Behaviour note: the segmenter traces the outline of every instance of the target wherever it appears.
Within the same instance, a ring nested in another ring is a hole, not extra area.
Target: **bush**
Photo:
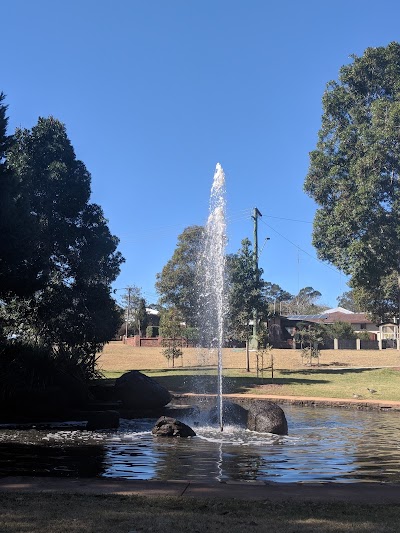
[[[30,345],[17,342],[13,343],[3,343],[0,347],[0,402],[5,411],[11,411],[19,414],[48,413],[58,413],[65,408],[81,406],[86,403],[88,396],[87,380],[92,371],[84,368],[84,363],[78,355],[61,347],[56,349],[38,345]]]
[[[158,328],[154,326],[147,326],[146,331],[146,337],[149,338],[155,337],[157,336],[157,332]]]

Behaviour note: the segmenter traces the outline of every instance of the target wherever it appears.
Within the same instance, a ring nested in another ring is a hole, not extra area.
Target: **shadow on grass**
[[[299,370],[280,370],[279,372],[283,375],[296,375],[294,374],[303,375],[319,375],[319,374],[335,376],[336,375],[362,374],[381,369],[372,367],[366,368],[333,368],[309,367],[305,368],[307,369]]]
[[[155,380],[172,392],[178,393],[216,394],[217,390],[217,376],[200,374],[195,376],[182,374],[181,375],[159,376],[155,376]],[[275,385],[295,385],[302,384],[311,385],[328,383],[328,380],[316,379],[286,378],[276,378],[272,381],[267,378],[257,378],[253,376],[244,377],[224,377],[223,382],[224,393],[229,394],[240,393],[244,393],[255,387],[272,383]]]

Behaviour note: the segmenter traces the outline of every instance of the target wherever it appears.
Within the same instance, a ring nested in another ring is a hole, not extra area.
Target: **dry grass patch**
[[[99,368],[107,372],[114,372],[132,370],[152,370],[169,368],[167,359],[163,356],[161,348],[137,347],[126,345],[119,341],[113,341],[106,345],[98,360]],[[392,350],[321,350],[320,367],[383,367],[387,366],[400,367],[400,351]],[[216,355],[212,356],[205,352],[201,353],[196,348],[183,348],[183,357],[176,360],[175,365],[177,369],[216,365]],[[274,365],[277,370],[305,369],[302,363],[301,350],[282,349],[273,349]],[[245,350],[231,349],[223,349],[223,363],[225,369],[246,369],[246,355]],[[250,365],[253,372],[256,368],[256,352],[250,352]],[[266,356],[263,366],[268,366],[269,362]]]

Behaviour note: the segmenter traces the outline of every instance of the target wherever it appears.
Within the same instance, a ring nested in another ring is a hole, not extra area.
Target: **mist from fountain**
[[[227,299],[225,293],[225,270],[226,258],[225,254],[226,242],[226,210],[225,187],[225,175],[221,165],[217,163],[210,195],[209,214],[205,228],[203,245],[198,264],[198,272],[197,287],[199,299],[199,330],[201,346],[216,354],[218,363],[217,398],[217,407],[219,426],[223,431],[223,420],[222,351],[224,334],[223,328],[227,307]]]

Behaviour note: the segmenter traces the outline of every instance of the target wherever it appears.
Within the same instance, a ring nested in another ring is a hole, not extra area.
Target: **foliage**
[[[162,338],[163,354],[168,360],[172,359],[172,365],[174,368],[174,360],[183,354],[181,347],[182,341],[182,334],[184,327],[180,313],[177,309],[173,308],[162,311],[160,319],[160,335]]]
[[[360,339],[361,340],[366,340],[366,341],[370,340],[370,336],[368,332],[366,331],[363,331],[355,333],[356,338]]]
[[[146,304],[144,298],[140,298],[139,306],[137,310],[136,318],[139,335],[144,336],[147,327],[148,321],[148,317],[146,309]]]
[[[354,297],[359,307],[368,310],[370,316],[374,321],[379,322],[393,321],[394,317],[398,316],[399,302],[399,296],[398,273],[393,271],[389,274],[373,280],[365,287],[360,286],[353,289]]]
[[[355,292],[352,288],[351,290],[345,292],[337,297],[338,306],[353,312],[358,313],[362,312],[362,308],[361,308]]]
[[[146,329],[146,337],[148,338],[152,338],[157,336],[157,334],[158,328],[154,326],[147,326]]]
[[[124,292],[122,296],[122,306],[124,310],[124,320],[125,322],[124,335],[126,330],[126,321],[128,328],[128,336],[131,335],[139,334],[138,319],[138,313],[140,305],[141,305],[142,293],[140,288],[134,285],[130,285],[124,289]]]
[[[319,205],[314,221],[313,243],[320,258],[330,262],[351,277],[351,288],[372,292],[384,277],[399,272],[400,256],[400,44],[393,42],[386,47],[368,48],[361,57],[353,56],[353,62],[341,68],[338,82],[330,81],[323,97],[323,110],[322,124],[316,149],[310,153],[310,166],[304,187],[306,191]],[[380,315],[376,299],[370,298],[364,310]]]
[[[332,339],[355,339],[356,337],[355,333],[350,323],[349,323],[339,321],[334,323],[324,325],[325,330],[327,338]]]
[[[48,401],[57,402],[57,407],[66,407],[70,405],[82,405],[87,398],[87,390],[85,383],[88,379],[99,376],[96,372],[92,374],[92,367],[83,359],[80,351],[65,350],[61,347],[56,348],[35,344],[28,344],[15,341],[0,345],[0,398],[3,408],[10,409],[23,408],[25,413],[31,408],[36,409],[40,403],[45,404],[41,407],[50,409],[54,407],[45,405]]]
[[[286,301],[290,301],[293,297],[290,293],[283,289],[277,284],[269,282],[264,282],[264,296],[265,300],[269,303]]]
[[[253,317],[254,310],[256,310],[259,317],[263,317],[267,314],[263,291],[264,283],[262,279],[262,268],[256,273],[254,269],[254,262],[251,242],[247,238],[242,241],[242,246],[238,253],[228,256],[227,262],[229,302],[228,331],[230,337],[240,340],[248,340],[250,332],[249,324]]]
[[[40,280],[43,263],[38,259],[37,240],[37,231],[36,218],[30,209],[28,200],[23,193],[23,185],[18,178],[12,172],[7,163],[6,157],[14,142],[13,138],[7,135],[7,128],[8,118],[6,114],[7,107],[4,103],[4,94],[0,92],[0,225],[1,245],[0,268],[0,298],[11,292],[23,295],[31,294],[41,286]]]
[[[118,239],[111,234],[99,205],[89,203],[90,189],[90,175],[83,163],[77,160],[63,124],[51,117],[41,119],[31,130],[17,130],[12,144],[6,154],[8,168],[11,173],[13,194],[8,197],[8,201],[18,198],[18,205],[23,213],[22,220],[27,221],[25,239],[19,243],[20,248],[25,248],[25,240],[30,241],[25,251],[33,247],[35,251],[25,262],[26,267],[21,277],[22,290],[9,286],[3,293],[3,302],[1,314],[7,335],[17,335],[21,342],[43,346],[49,349],[55,346],[71,354],[79,352],[84,361],[90,360],[90,367],[94,368],[95,354],[116,332],[120,319],[119,313],[110,292],[110,284],[117,277],[123,257],[116,250]],[[16,271],[20,272],[18,261],[15,262]],[[12,265],[14,259],[10,256],[7,261]]]
[[[160,303],[169,307],[173,307],[177,309],[181,315],[183,320],[188,326],[196,326],[197,318],[196,270],[197,268],[197,261],[202,249],[204,232],[204,228],[200,226],[189,226],[178,237],[178,242],[172,257],[163,268],[161,273],[157,273],[156,289],[160,296]]]
[[[302,360],[306,359],[306,364],[312,365],[313,359],[317,359],[317,363],[319,364],[319,359],[320,353],[319,346],[324,343],[324,339],[325,329],[324,325],[299,322],[296,326],[298,330],[294,338],[300,342],[302,353]]]
[[[299,315],[316,314],[320,313],[327,308],[317,304],[316,301],[321,297],[321,293],[310,286],[300,289],[299,293],[288,301],[284,301],[283,310],[288,314]]]

